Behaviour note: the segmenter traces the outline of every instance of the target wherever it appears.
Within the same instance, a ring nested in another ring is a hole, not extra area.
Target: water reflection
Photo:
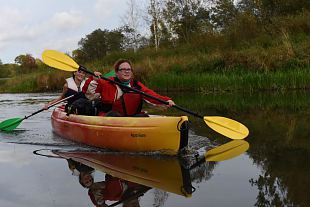
[[[252,186],[252,190],[259,190],[253,205],[258,206],[310,206],[310,198],[305,186],[310,186],[310,181],[309,177],[310,171],[310,107],[310,90],[306,91],[292,91],[284,93],[273,93],[267,92],[251,94],[235,93],[208,94],[205,96],[191,94],[189,99],[188,93],[178,97],[175,101],[187,107],[208,115],[217,115],[229,117],[233,117],[237,120],[241,120],[250,130],[250,135],[247,140],[251,143],[251,147],[248,153],[254,165],[261,169],[258,176],[250,178],[248,183]],[[223,139],[197,122],[191,125],[196,134],[214,138],[221,143]]]
[[[310,198],[307,189],[310,184],[309,176],[310,172],[310,107],[310,90],[305,92],[244,94],[240,93],[208,94],[204,95],[198,94],[170,94],[178,104],[201,114],[210,116],[217,115],[232,118],[245,124],[250,130],[250,134],[247,140],[251,146],[245,155],[233,160],[221,163],[207,162],[190,171],[191,184],[198,189],[193,194],[193,199],[170,193],[165,206],[205,206],[205,202],[210,206],[310,206]],[[28,143],[27,145],[41,145],[47,147],[55,147],[65,149],[74,149],[85,147],[68,141],[53,134],[50,124],[50,110],[24,122],[17,131],[10,133],[0,133],[0,142]],[[26,115],[41,107],[43,103],[56,96],[44,94],[1,94],[0,99],[0,121],[12,117]],[[189,117],[191,130],[189,137],[189,144],[191,148],[196,150],[204,146],[212,146],[227,142],[227,138],[222,137],[208,128],[204,122],[193,117]],[[12,175],[21,171],[6,167],[3,171],[3,175]],[[153,202],[145,199],[150,193],[150,189],[144,196],[140,198],[140,202],[144,202],[149,204]],[[164,112],[166,114],[182,115],[180,111],[176,111],[172,109]],[[54,168],[54,164],[47,161],[44,169],[49,167]],[[1,160],[10,161],[11,156],[3,156]],[[65,171],[59,167],[52,173]],[[27,180],[32,175],[37,176],[31,171],[27,176]],[[30,102],[33,97],[37,100],[37,104]],[[16,189],[20,194],[28,193],[27,189],[22,192]],[[88,202],[89,196],[82,191]],[[11,183],[16,185],[16,180],[12,179]],[[76,184],[83,190],[77,179]],[[24,173],[15,177],[24,177]],[[163,193],[163,200],[168,196]],[[32,163],[31,170],[36,166]],[[39,196],[44,198],[44,192]],[[93,174],[98,170],[94,168]],[[46,163],[40,163],[40,167]],[[5,176],[3,180],[8,180]],[[40,168],[36,169],[39,173]],[[21,149],[23,145],[19,145]]]
[[[68,160],[70,168],[72,168],[72,163],[80,163],[77,165],[80,170],[84,168],[82,175],[84,178],[86,173],[90,174],[93,172],[89,169],[97,170],[105,173],[110,176],[114,177],[144,186],[155,188],[187,197],[191,195],[192,188],[190,186],[190,180],[189,169],[185,169],[181,164],[179,159],[175,157],[157,156],[150,156],[134,155],[110,153],[91,152],[85,151],[55,151],[54,149],[53,153]],[[86,186],[90,187],[92,185],[90,179],[82,178],[84,187],[85,185],[85,180],[88,180]],[[78,174],[81,176],[81,170]]]
[[[198,151],[195,155],[191,155],[179,157],[163,156],[149,156],[132,154],[109,152],[79,151],[52,150],[53,156],[65,159],[72,174],[78,176],[78,180],[81,186],[87,189],[89,198],[95,206],[115,206],[121,204],[124,206],[139,206],[139,198],[153,188],[159,189],[165,192],[170,192],[185,197],[191,197],[192,193],[196,190],[192,185],[192,181],[200,181],[209,179],[212,171],[216,165],[216,161],[223,161],[238,156],[246,151],[249,146],[247,142],[242,140],[235,140],[207,151]],[[96,182],[93,175],[98,171],[105,174],[104,179]],[[42,155],[39,149],[34,154]]]
[[[309,191],[305,190],[310,184],[309,173],[310,175],[310,143],[309,136],[304,136],[310,132],[308,131],[298,130],[299,126],[294,131],[292,139],[288,139],[290,135],[285,133],[286,131],[278,132],[283,136],[275,136],[277,137],[267,136],[259,141],[253,141],[253,148],[250,148],[249,155],[253,160],[254,164],[260,167],[263,171],[257,177],[253,177],[249,181],[252,186],[258,189],[258,194],[256,200],[256,206],[309,206],[310,204]],[[276,125],[280,127],[280,122]]]
[[[106,201],[118,201],[109,206],[114,206],[121,203],[125,206],[129,205],[132,206],[139,206],[138,196],[139,197],[141,196],[150,189],[149,187],[118,178],[108,174],[105,174],[105,181],[100,181],[94,182],[93,171],[94,173],[95,169],[84,164],[80,162],[75,161],[74,158],[66,158],[70,170],[79,177],[79,182],[83,187],[88,189],[88,194],[92,202],[96,206],[107,206]],[[63,153],[59,152],[54,153],[58,155],[68,156]]]

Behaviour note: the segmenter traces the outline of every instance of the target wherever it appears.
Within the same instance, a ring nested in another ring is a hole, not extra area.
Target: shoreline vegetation
[[[133,61],[135,77],[154,90],[172,92],[193,91],[205,94],[224,92],[286,91],[295,90],[310,90],[310,14],[308,1],[294,2],[294,10],[283,3],[271,8],[267,5],[255,8],[255,4],[247,4],[245,0],[240,1],[238,5],[234,5],[229,1],[219,0],[211,10],[201,7],[196,11],[193,6],[187,16],[175,16],[178,24],[174,24],[167,17],[162,19],[163,23],[162,27],[171,26],[172,30],[166,31],[151,31],[152,35],[149,39],[141,37],[140,42],[131,43],[134,39],[127,35],[135,30],[116,29],[111,31],[98,29],[81,39],[78,44],[79,48],[71,52],[73,60],[91,70],[106,73],[113,69],[113,63],[120,58],[125,58]],[[17,56],[14,64],[0,64],[0,93],[47,92],[61,91],[65,78],[70,77],[70,73],[50,68],[39,59],[35,59],[29,54]],[[187,12],[189,8],[179,5],[176,9]],[[163,38],[154,42],[154,38],[159,36]],[[185,20],[191,20],[189,26]],[[230,2],[229,7],[225,4]],[[184,31],[189,31],[185,35]]]
[[[165,48],[155,51],[150,48],[142,49],[137,52],[123,52],[113,53],[95,61],[87,62],[84,65],[91,70],[96,70],[105,73],[110,71],[113,67],[113,61],[122,58],[128,58],[134,62],[135,72],[136,78],[140,80],[153,89],[159,91],[192,91],[206,93],[232,91],[260,91],[269,90],[274,91],[297,90],[310,90],[310,85],[310,36],[300,41],[290,43],[293,49],[291,56],[288,47],[285,51],[286,43],[279,44],[265,48],[254,46],[236,50],[216,50],[208,52],[203,52],[198,48],[193,45],[182,46],[182,48],[165,49]],[[65,78],[70,77],[70,73],[50,68],[37,59],[35,68],[31,68],[27,70],[20,65],[16,64],[10,64],[10,72],[4,71],[8,64],[0,65],[0,70],[3,70],[0,79],[0,93],[47,92],[61,91]]]
[[[193,45],[188,46],[188,52],[180,52],[178,48],[172,49],[162,49],[157,51],[153,51],[149,48],[135,52],[121,52],[108,55],[99,60],[85,63],[84,65],[91,70],[96,70],[105,73],[109,72],[113,67],[113,61],[121,58],[128,58],[134,62],[135,72],[136,78],[155,90],[171,92],[180,91],[192,91],[204,93],[242,91],[254,92],[261,91],[310,90],[310,85],[310,38],[301,42],[293,43],[294,48],[294,55],[288,57],[287,51],[279,50],[275,50],[280,46],[265,48],[256,48],[255,46],[237,51],[231,50],[230,52],[226,51],[214,51],[203,53],[199,51],[189,52],[194,50]],[[66,78],[70,77],[71,73],[66,72],[50,68],[37,59],[37,65],[35,69],[24,72],[25,68],[15,64],[13,65],[10,73],[1,73],[10,75],[0,78],[0,93],[48,92],[52,92],[61,91]],[[250,50],[256,50],[255,54],[251,54]],[[172,55],[167,55],[167,53],[175,53]]]

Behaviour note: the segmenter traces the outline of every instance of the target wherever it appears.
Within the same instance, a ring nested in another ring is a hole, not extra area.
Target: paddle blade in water
[[[79,67],[79,65],[71,58],[63,53],[53,50],[45,50],[42,54],[42,58],[44,63],[49,66],[55,68],[60,69],[66,71],[77,71]]]
[[[0,130],[5,131],[11,131],[13,130],[21,123],[23,119],[21,118],[13,118],[6,120],[0,123]]]
[[[248,136],[249,132],[248,128],[242,124],[236,121],[225,117],[211,116],[205,116],[204,119],[205,123],[211,128],[221,134],[232,139],[243,139]]]
[[[249,146],[249,143],[243,140],[234,140],[232,141],[227,143],[220,146],[214,148],[210,150],[205,153],[205,159],[208,161],[222,161],[234,158],[234,157],[238,156],[248,150]]]

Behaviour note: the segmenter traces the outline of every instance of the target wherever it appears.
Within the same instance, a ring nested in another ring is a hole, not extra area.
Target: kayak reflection
[[[151,156],[132,154],[109,152],[77,151],[73,151],[53,150],[52,152],[56,155],[67,160],[70,169],[74,174],[78,174],[80,184],[84,187],[88,189],[88,194],[95,206],[107,206],[106,201],[113,201],[114,203],[109,206],[115,206],[121,203],[125,206],[139,206],[138,198],[152,188],[154,188],[180,195],[189,198],[196,189],[192,186],[192,181],[196,180],[200,180],[199,174],[208,179],[217,162],[230,159],[243,153],[249,148],[249,144],[243,140],[235,140],[209,150],[203,153],[197,153],[196,156],[191,155],[187,157],[155,156]],[[94,171],[99,171],[105,173],[105,181],[95,182],[92,175]]]
[[[191,196],[192,190],[189,169],[184,168],[180,163],[180,160],[176,157],[165,157],[143,156],[123,154],[105,153],[82,151],[59,151],[54,150],[53,153],[63,158],[67,159],[70,169],[79,171],[79,180],[82,186],[87,186],[90,190],[94,186],[90,183],[94,181],[90,179],[85,175],[93,173],[90,169],[94,169],[106,173],[106,182],[102,183],[105,187],[118,185],[120,187],[124,186],[129,189],[132,187],[143,191],[150,188],[155,188],[181,195],[187,197]],[[121,198],[120,193],[114,192],[110,194],[118,194],[115,197]],[[98,183],[94,188],[98,188]]]

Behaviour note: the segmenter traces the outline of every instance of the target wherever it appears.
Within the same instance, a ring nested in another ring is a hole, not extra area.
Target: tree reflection
[[[306,109],[304,113],[296,112],[284,113],[283,109],[271,111],[269,110],[261,111],[256,111],[257,115],[250,125],[252,132],[251,147],[248,153],[253,160],[254,164],[262,168],[262,174],[257,178],[253,178],[249,181],[252,186],[256,186],[259,192],[257,196],[257,200],[254,206],[310,206],[310,200],[305,186],[310,186],[310,165],[309,161],[310,155],[309,124],[309,116],[304,116]]]
[[[204,96],[192,94],[185,94],[174,99],[178,103],[202,114],[215,115],[230,117],[241,121],[250,129],[250,135],[247,139],[250,143],[250,148],[247,153],[252,159],[254,164],[260,168],[263,172],[257,178],[253,178],[249,181],[252,186],[257,188],[259,192],[257,196],[256,206],[310,206],[310,200],[307,188],[310,184],[310,129],[310,110],[309,106],[310,100],[310,95],[309,91],[293,91],[280,93],[265,92],[259,93],[220,93],[208,94]],[[221,143],[227,140],[220,137],[205,127],[204,123],[200,124],[199,120],[192,119],[193,124],[191,125],[196,134],[214,138]]]
[[[273,177],[269,174],[265,173],[264,175],[259,175],[259,177],[257,180],[251,179],[250,178],[250,182],[252,186],[256,185],[259,191],[259,193],[257,197],[257,201],[254,206],[293,206],[293,203],[287,199],[287,191],[286,189],[278,178],[274,177]]]

